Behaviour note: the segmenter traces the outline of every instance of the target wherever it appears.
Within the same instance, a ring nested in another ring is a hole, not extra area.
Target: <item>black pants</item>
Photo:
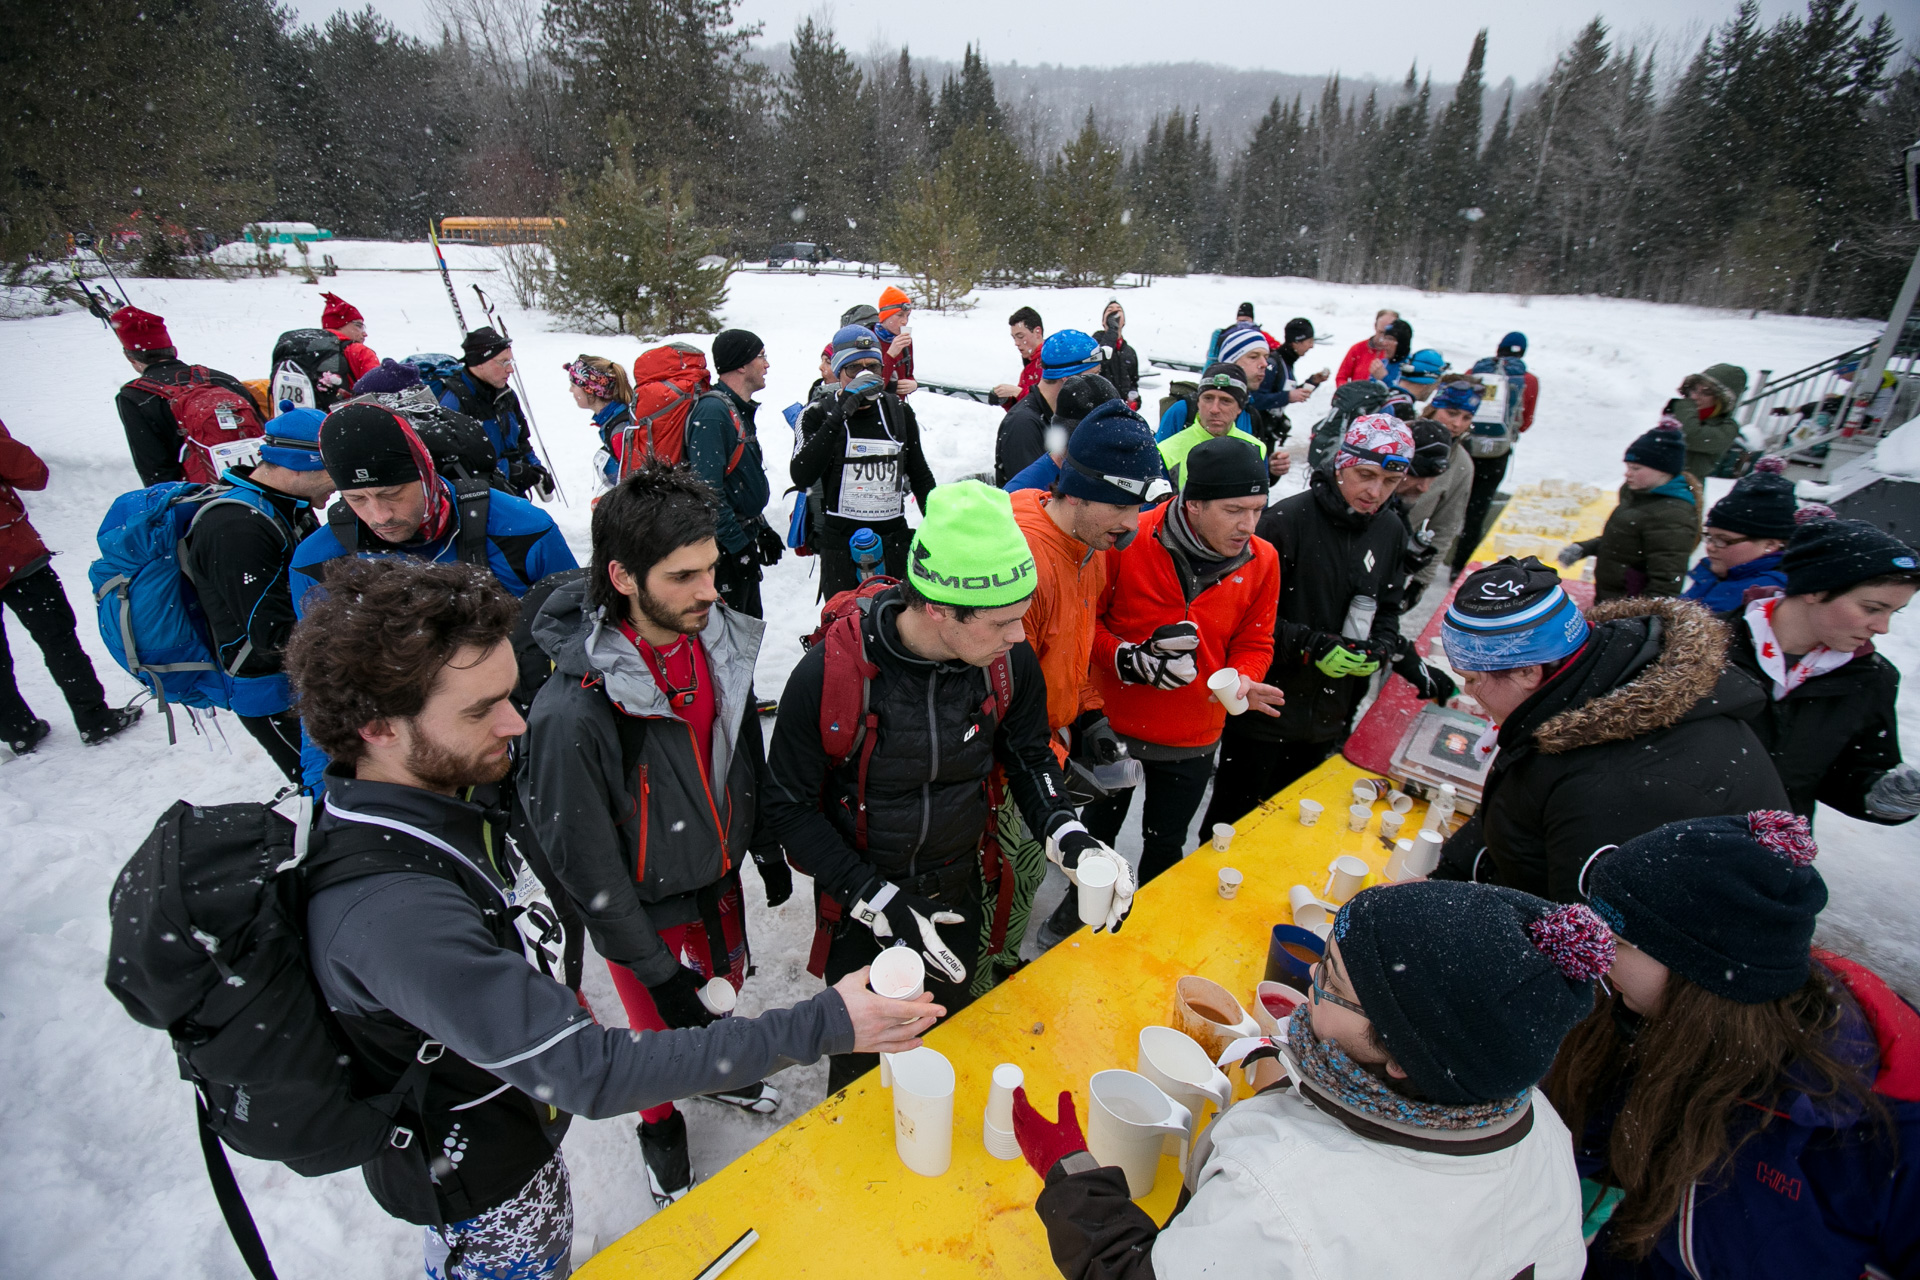
[[[238,716],[240,722],[269,755],[275,765],[294,785],[300,785],[303,780],[300,760],[301,728],[298,716],[292,710],[265,716]]]
[[[1209,834],[1216,823],[1232,824],[1292,782],[1310,772],[1334,752],[1336,741],[1314,743],[1265,741],[1229,733],[1223,736],[1212,796],[1202,830]]]
[[[1213,752],[1175,761],[1143,760],[1145,797],[1142,818],[1143,851],[1136,880],[1143,885],[1180,861],[1184,854],[1188,830],[1203,798],[1214,767]],[[1081,818],[1091,835],[1112,847],[1130,809],[1133,787],[1083,807]]]
[[[1510,452],[1490,457],[1473,456],[1474,477],[1464,515],[1464,523],[1452,553],[1452,571],[1455,576],[1462,572],[1485,535],[1489,512],[1496,493],[1506,474],[1511,456]]]
[[[820,562],[821,584],[820,599],[827,600],[840,592],[853,589],[858,583],[849,543],[850,536],[861,527],[872,528],[882,539],[885,573],[898,579],[905,576],[912,533],[904,518],[865,525],[829,517],[814,546]]]
[[[739,553],[722,552],[715,566],[715,587],[731,610],[757,618],[763,617],[761,590],[762,570],[751,545],[746,551]],[[746,556],[746,563],[742,563],[742,556]]]
[[[948,982],[929,964],[926,988],[950,1016],[973,1001],[968,991],[978,961],[982,912],[978,871],[976,867],[967,869],[963,884],[944,894],[904,881],[903,888],[929,897],[966,918],[961,924],[939,926],[940,937],[967,970],[967,977],[959,984]],[[825,981],[830,985],[870,964],[891,941],[883,944],[866,925],[846,917],[834,926],[835,931],[825,962]],[[878,1065],[878,1054],[850,1053],[829,1056],[828,1093],[840,1091]],[[903,921],[888,915],[898,938],[903,928],[912,930],[908,940],[918,942],[918,931],[909,918]]]
[[[0,604],[11,610],[39,646],[47,669],[64,695],[77,728],[84,733],[106,729],[113,717],[91,663],[76,637],[76,619],[57,575],[50,564],[11,579],[0,591]],[[0,611],[0,739],[15,740],[24,737],[37,718],[19,693],[4,624],[4,613]]]

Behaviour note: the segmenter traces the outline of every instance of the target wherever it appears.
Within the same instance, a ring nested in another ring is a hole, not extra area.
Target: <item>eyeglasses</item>
[[[1326,961],[1322,960],[1314,964],[1309,971],[1311,997],[1318,999],[1324,999],[1333,1004],[1365,1017],[1365,1010],[1358,1005],[1335,994],[1322,985],[1319,974]]]
[[[1716,550],[1723,550],[1755,540],[1752,536],[1732,536],[1720,534],[1708,534],[1705,540],[1707,547]]]

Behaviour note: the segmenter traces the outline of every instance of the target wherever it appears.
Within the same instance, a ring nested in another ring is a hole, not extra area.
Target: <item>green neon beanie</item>
[[[929,496],[924,517],[911,543],[908,573],[913,586],[927,601],[973,608],[995,608],[1020,602],[1032,594],[1036,585],[1034,557],[1014,517],[1008,493],[975,480],[939,485]]]

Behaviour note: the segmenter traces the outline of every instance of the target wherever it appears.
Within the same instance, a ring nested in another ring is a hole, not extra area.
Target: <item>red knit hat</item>
[[[110,318],[110,322],[125,351],[148,352],[171,348],[174,344],[161,317],[129,305],[116,310]]]
[[[350,323],[364,321],[363,314],[355,307],[329,291],[322,294],[326,304],[321,319],[322,327],[330,329],[340,328]]]
[[[911,309],[911,300],[908,294],[896,286],[889,285],[880,295],[878,311],[881,320],[886,321],[903,309]]]

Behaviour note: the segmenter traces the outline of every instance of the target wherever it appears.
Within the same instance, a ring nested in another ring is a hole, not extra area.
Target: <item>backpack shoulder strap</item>
[[[484,479],[467,477],[452,481],[456,513],[459,524],[457,539],[457,555],[460,562],[487,569],[489,563],[486,549],[491,487]]]
[[[856,796],[855,849],[863,851],[867,848],[867,810],[865,795],[870,761],[877,744],[878,717],[871,707],[871,682],[878,669],[865,655],[863,624],[871,598],[861,598],[831,621],[823,634],[824,658],[819,724],[822,742],[833,768],[840,768],[858,752],[859,759]]]
[[[358,518],[345,501],[336,501],[327,510],[327,526],[348,555],[358,553]]]
[[[725,473],[730,474],[738,467],[744,455],[747,435],[743,419],[729,397],[717,390],[706,392],[700,399],[702,403],[710,399],[718,401],[726,411],[735,433],[735,443],[725,468]]]
[[[1013,686],[1009,656],[1003,653],[990,663],[986,673],[988,692],[981,709],[982,715],[1003,721],[1010,708],[1013,695]]]

